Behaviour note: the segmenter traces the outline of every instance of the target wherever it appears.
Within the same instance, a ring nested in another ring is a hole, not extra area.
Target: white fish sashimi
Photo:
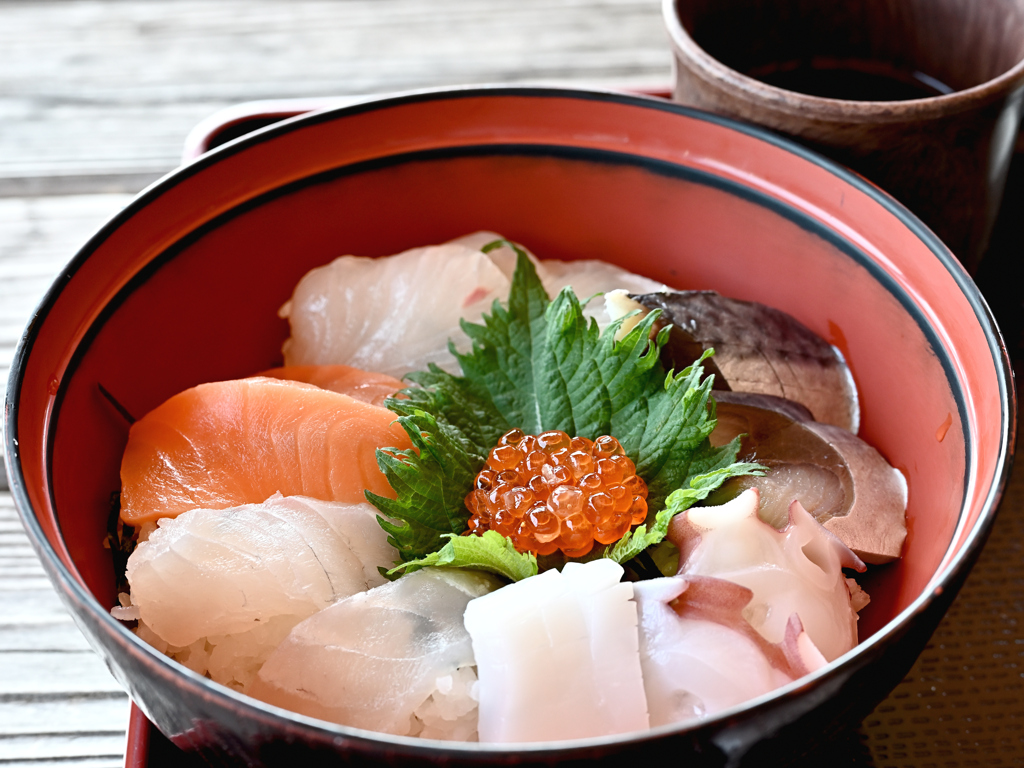
[[[471,640],[463,625],[463,615],[469,601],[499,587],[500,581],[484,573],[431,567],[405,576],[393,582],[342,600],[297,625],[266,662],[247,693],[266,702],[312,717],[355,727],[401,735],[470,739],[475,735],[476,702],[469,693],[475,680]]]
[[[461,351],[469,349],[469,340],[461,330],[459,319],[478,321],[497,299],[507,298],[509,279],[487,256],[475,249],[455,243],[414,249],[384,258],[343,256],[306,274],[300,281],[289,303],[281,310],[291,323],[292,337],[284,343],[285,366],[340,364],[399,377],[413,370],[425,370],[430,362],[457,373],[457,363],[447,350],[450,338]]]
[[[131,605],[140,622],[140,634],[157,637],[166,650],[199,673],[210,673],[214,680],[237,687],[244,685],[261,662],[295,624],[338,599],[385,582],[376,567],[391,563],[396,555],[376,521],[376,511],[368,504],[347,504],[276,495],[265,502],[218,510],[193,509],[172,519],[162,519],[158,528],[134,550],[127,563],[126,576],[131,588]],[[226,655],[238,655],[238,674],[234,673]],[[208,663],[209,659],[220,660],[217,675]]]
[[[796,622],[791,625],[783,644],[772,645],[762,638],[742,616],[742,610],[753,596],[750,590],[727,581],[704,577],[672,577],[639,582],[633,585],[640,618],[640,654],[651,727],[709,716],[769,692],[827,663]]]
[[[304,275],[280,313],[290,321],[292,334],[283,347],[286,366],[341,364],[400,377],[412,371],[425,370],[431,362],[452,373],[459,373],[458,364],[447,348],[450,340],[459,352],[467,352],[472,345],[460,326],[460,320],[478,323],[496,300],[507,301],[517,254],[506,246],[484,254],[478,249],[502,237],[492,232],[476,232],[445,244],[413,249],[381,258],[343,256]],[[601,261],[540,261],[529,254],[550,296],[571,284],[582,301],[595,294],[621,288],[637,292],[665,291],[665,286]],[[610,320],[602,301],[593,301],[584,312],[604,327]]]
[[[516,583],[468,604],[464,623],[472,638],[479,679],[479,740],[506,743],[586,738],[647,729],[648,717],[639,660],[636,605],[632,600],[632,584],[621,582],[622,567],[609,560],[597,560],[586,564],[568,563],[561,572],[552,570]]]
[[[844,567],[864,571],[865,565],[842,542],[818,523],[795,501],[790,507],[789,524],[780,532],[758,518],[758,490],[752,487],[724,505],[692,508],[677,516],[670,526],[669,537],[680,549],[681,557],[679,575],[710,576],[727,580],[748,588],[753,592],[753,598],[743,614],[770,643],[782,643],[791,616],[796,613],[810,638],[827,660],[831,661],[854,647],[857,642],[857,618],[843,571]]]

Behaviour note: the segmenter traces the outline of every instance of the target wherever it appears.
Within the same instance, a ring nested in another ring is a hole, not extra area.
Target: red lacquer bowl
[[[11,376],[6,409],[6,454],[14,497],[50,576],[87,637],[145,713],[176,745],[213,759],[224,757],[268,764],[344,759],[387,763],[506,764],[686,757],[689,765],[719,765],[791,756],[869,711],[900,679],[933,631],[982,546],[1008,473],[1016,414],[1008,359],[991,316],[971,280],[938,240],[894,200],[840,167],[766,132],[650,98],[558,89],[496,88],[417,93],[297,118],[227,144],[155,184],[97,234],[52,287],[21,341]],[[200,382],[244,376],[277,364],[287,327],[275,314],[303,273],[344,253],[381,255],[479,230],[496,230],[550,259],[602,258],[682,289],[705,288],[783,308],[840,348],[849,361],[862,398],[862,434],[908,477],[909,533],[902,562],[873,570],[865,585],[874,599],[862,618],[862,644],[815,674],[713,719],[624,737],[519,746],[511,751],[475,744],[452,744],[386,736],[293,716],[217,686],[161,656],[108,615],[116,597],[109,553],[101,546],[127,425],[100,392],[101,385],[133,414],[144,414],[174,393]]]

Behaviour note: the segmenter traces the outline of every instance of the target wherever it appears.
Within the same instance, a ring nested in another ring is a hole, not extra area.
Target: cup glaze
[[[809,0],[663,0],[664,16],[675,55],[674,101],[761,125],[789,136],[862,174],[904,203],[926,223],[974,274],[984,253],[999,206],[1018,131],[1024,84],[1024,0],[850,0],[838,4]],[[902,101],[857,101],[822,97],[775,87],[743,73],[774,63],[825,59],[885,62],[906,71],[923,73],[951,87],[952,93]]]

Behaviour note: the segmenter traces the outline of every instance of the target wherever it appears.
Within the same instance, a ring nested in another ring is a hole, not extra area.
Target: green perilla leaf
[[[518,253],[507,306],[496,302],[481,324],[462,322],[473,348],[465,354],[454,353],[464,374],[456,377],[435,367],[406,377],[417,385],[386,401],[414,442],[412,451],[379,450],[377,462],[398,495],[394,501],[367,493],[383,516],[379,521],[409,567],[436,564],[428,555],[455,557],[453,548],[470,546],[449,538],[466,530],[470,513],[463,503],[488,455],[503,434],[514,427],[529,435],[556,429],[591,440],[610,434],[617,438],[647,484],[650,528],[644,527],[609,549],[616,558],[658,542],[672,515],[686,507],[665,507],[666,498],[675,491],[692,503],[703,498],[729,476],[748,473],[758,465],[735,464],[739,441],[715,449],[707,439],[715,425],[714,403],[710,396],[712,377],[703,377],[702,362],[711,352],[678,374],[664,371],[658,353],[667,339],[667,327],[651,338],[658,311],[648,313],[620,341],[614,339],[626,317],[614,322],[601,334],[595,321],[587,321],[578,297],[567,287],[550,301],[531,261],[519,247],[499,240],[483,250],[508,245]]]

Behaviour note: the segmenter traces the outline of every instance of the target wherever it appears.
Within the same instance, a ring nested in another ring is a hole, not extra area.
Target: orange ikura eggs
[[[554,430],[533,436],[514,428],[505,434],[490,454],[465,502],[470,511],[469,532],[479,534],[492,529],[511,539],[516,549],[546,556],[560,549],[567,557],[579,557],[588,553],[596,543],[610,544],[619,540],[632,526],[643,522],[647,514],[647,485],[635,472],[635,466],[614,437],[602,436],[593,441]]]

